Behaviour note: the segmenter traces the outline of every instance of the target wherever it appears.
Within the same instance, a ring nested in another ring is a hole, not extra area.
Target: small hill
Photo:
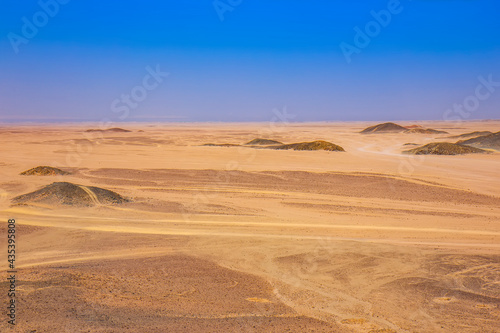
[[[341,147],[330,142],[322,141],[314,141],[312,142],[306,142],[289,144],[285,144],[277,146],[270,146],[269,148],[273,149],[282,150],[307,150],[312,151],[316,150],[335,151],[346,151]]]
[[[128,200],[116,193],[102,188],[79,185],[67,182],[55,182],[36,191],[15,197],[11,200],[15,204],[24,204],[26,205],[40,203],[52,205],[90,206],[118,204],[128,202]]]
[[[403,132],[407,130],[407,128],[391,122],[387,122],[387,123],[378,124],[378,125],[371,126],[361,131],[360,133],[364,134],[381,133],[396,133]]]
[[[281,145],[284,143],[274,140],[265,139],[257,138],[246,143],[245,145]]]
[[[45,176],[66,175],[70,173],[60,169],[48,166],[37,166],[37,167],[30,169],[20,173],[20,175],[26,175]]]
[[[428,128],[412,128],[405,131],[404,132],[404,133],[411,134],[449,134],[448,132],[444,131],[437,130]]]
[[[460,135],[450,136],[447,138],[454,139],[466,139],[478,137],[488,135],[493,133],[489,131],[474,131],[476,132],[465,133]]]
[[[462,140],[457,142],[457,144],[469,146],[479,148],[492,149],[496,150],[500,150],[500,132],[495,132],[497,133],[494,133],[466,140]]]
[[[111,128],[107,129],[89,129],[84,132],[116,132],[120,133],[120,132],[124,133],[126,132],[130,132],[132,131],[120,128]]]
[[[418,128],[422,128],[422,126],[418,125],[411,125],[407,126],[403,126],[408,129]]]
[[[201,145],[204,146],[223,147],[236,147],[241,145],[238,144],[232,144],[228,143],[220,144],[210,143],[208,143],[206,144]]]
[[[436,143],[431,143],[402,152],[406,154],[421,155],[456,155],[476,153],[487,153],[487,151],[480,149],[472,147],[464,146],[457,144],[445,142],[434,142]]]

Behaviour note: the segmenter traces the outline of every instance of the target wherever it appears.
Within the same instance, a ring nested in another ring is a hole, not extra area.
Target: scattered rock
[[[44,176],[65,175],[69,174],[69,172],[64,171],[60,169],[48,166],[37,166],[37,167],[30,169],[20,173],[20,175],[27,175]]]

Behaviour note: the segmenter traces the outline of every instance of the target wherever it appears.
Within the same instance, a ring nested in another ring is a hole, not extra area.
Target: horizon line
[[[475,119],[463,119],[455,120],[431,119],[416,119],[412,120],[404,119],[382,120],[320,120],[288,121],[282,124],[299,124],[322,123],[355,123],[376,122],[380,123],[395,122],[443,122],[451,124],[458,124],[466,122],[477,122],[500,121],[500,118],[479,118]],[[120,124],[196,124],[243,124],[274,123],[280,123],[282,122],[269,120],[263,121],[211,121],[207,120],[203,121],[174,121],[143,120],[136,120],[132,121],[108,121],[106,128],[116,127]],[[84,124],[89,124],[98,125],[104,122],[102,120],[72,119],[44,119],[24,120],[26,119],[5,120],[0,118],[0,126],[11,125],[47,125]]]

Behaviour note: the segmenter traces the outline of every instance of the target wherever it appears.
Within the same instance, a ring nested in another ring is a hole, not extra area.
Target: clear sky
[[[143,1],[48,0],[34,1],[3,0],[0,13],[0,122],[23,120],[82,120],[97,121],[107,118],[114,121],[269,121],[274,115],[272,109],[286,110],[295,116],[294,121],[384,120],[418,120],[452,118],[475,119],[500,118],[500,0],[393,0],[387,1],[281,0],[212,0]],[[452,108],[465,103],[469,111]]]

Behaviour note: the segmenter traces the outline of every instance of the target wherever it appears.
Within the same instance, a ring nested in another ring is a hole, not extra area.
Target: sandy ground
[[[382,134],[362,135],[357,132],[373,123],[277,124],[112,124],[133,131],[129,133],[86,133],[97,124],[0,126],[0,220],[15,218],[18,225],[17,262],[17,326],[9,329],[6,315],[0,320],[0,332],[44,332],[499,332],[500,324],[500,153],[457,156],[410,156],[401,154],[405,143],[423,144],[445,140],[446,135],[406,134]],[[43,205],[11,206],[11,198],[59,180],[114,190],[132,201],[123,205],[79,208]],[[258,137],[278,140],[286,143],[325,140],[342,146],[347,152],[280,151],[242,147],[202,147],[204,143],[244,143]],[[500,131],[500,120],[454,124],[439,122],[417,123],[426,127],[447,131],[452,135],[481,130]],[[57,166],[73,174],[65,176],[19,176],[20,172],[39,165]],[[2,276],[7,276],[7,223],[1,223],[0,254]],[[2,278],[2,297],[7,305],[7,282]]]

